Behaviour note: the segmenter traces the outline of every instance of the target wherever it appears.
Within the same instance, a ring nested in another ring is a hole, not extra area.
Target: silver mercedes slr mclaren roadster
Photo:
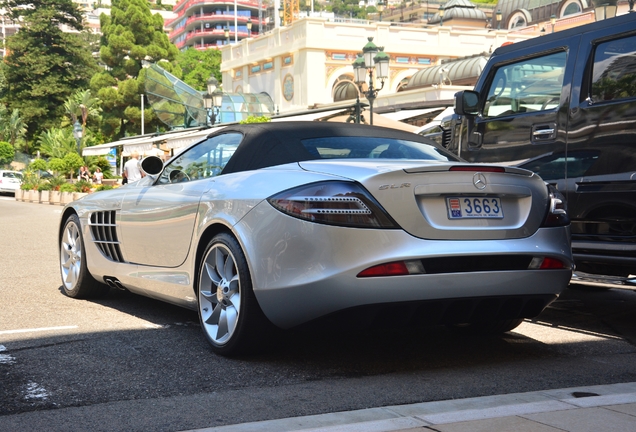
[[[312,322],[359,315],[367,320],[388,320],[396,313],[402,322],[454,326],[486,332],[504,332],[537,315],[561,293],[570,280],[573,265],[568,218],[562,195],[532,172],[514,167],[467,164],[419,135],[378,127],[317,122],[284,122],[229,126],[213,132],[165,163],[153,156],[140,162],[146,177],[139,181],[116,189],[91,194],[64,207],[59,232],[60,266],[64,292],[70,297],[87,298],[105,294],[113,287],[198,310],[203,332],[216,354],[229,355],[249,350],[268,327],[286,329]]]

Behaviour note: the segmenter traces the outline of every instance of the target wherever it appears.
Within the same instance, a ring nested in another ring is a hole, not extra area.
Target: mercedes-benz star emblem
[[[487,182],[485,177],[484,174],[480,173],[475,173],[473,177],[473,183],[476,188],[480,190],[483,190],[487,186]]]

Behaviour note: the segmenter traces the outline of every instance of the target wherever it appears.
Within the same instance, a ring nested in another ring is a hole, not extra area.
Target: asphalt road
[[[332,328],[316,332],[285,332],[270,352],[232,360],[214,355],[207,347],[194,312],[123,292],[112,291],[107,298],[95,301],[77,301],[61,294],[56,235],[62,207],[18,202],[0,196],[0,430],[95,431],[175,431],[253,421],[411,403],[560,388],[636,381],[636,291],[572,287],[536,320],[527,321],[515,331],[499,338],[462,337],[443,328],[410,331],[388,320],[383,328],[360,331]]]

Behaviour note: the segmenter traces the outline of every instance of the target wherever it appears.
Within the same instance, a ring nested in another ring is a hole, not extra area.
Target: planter
[[[61,192],[59,191],[50,191],[49,196],[49,204],[54,205],[59,205],[60,203],[61,196]]]
[[[50,191],[46,190],[44,191],[40,191],[40,195],[39,200],[40,203],[47,204],[49,203]]]
[[[73,200],[77,200],[87,195],[88,195],[88,193],[76,192],[73,195]]]
[[[60,204],[65,205],[73,201],[73,198],[74,192],[61,192]]]
[[[36,190],[32,190],[28,191],[29,195],[28,199],[30,202],[37,203],[39,202],[39,197],[40,193]]]
[[[20,201],[24,199],[23,198],[24,190],[23,190],[19,188],[15,190],[15,199],[16,201]]]

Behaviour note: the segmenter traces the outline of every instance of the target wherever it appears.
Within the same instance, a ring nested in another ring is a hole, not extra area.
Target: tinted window
[[[158,184],[177,183],[191,181],[212,177],[220,174],[230,158],[234,153],[243,138],[243,134],[233,133],[229,133],[215,136],[204,141],[185,151],[167,164],[158,180]]]
[[[488,92],[488,96],[483,112],[484,117],[498,117],[528,112],[555,109],[558,105],[562,89],[563,75],[566,63],[566,52],[561,52],[522,61],[500,67],[497,71]]]
[[[629,37],[600,44],[599,44],[595,51],[592,79],[591,93],[590,98],[595,102],[612,100],[636,97],[636,36]]]
[[[434,146],[429,144],[391,138],[347,137],[325,137],[302,140],[302,144],[312,155],[319,159],[348,159],[353,158],[376,159],[417,159],[447,161],[457,159],[453,156]]]

